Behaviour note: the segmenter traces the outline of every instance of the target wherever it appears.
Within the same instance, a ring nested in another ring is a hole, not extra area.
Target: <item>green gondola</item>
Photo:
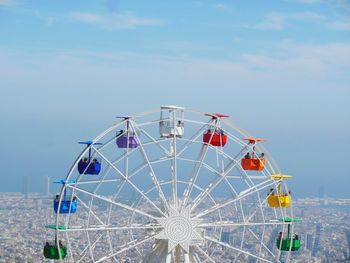
[[[292,239],[290,232],[290,224],[288,224],[288,228],[287,235],[285,238],[282,238],[282,232],[280,232],[280,236],[277,238],[276,243],[277,248],[283,251],[287,251],[291,250],[292,251],[296,251],[300,249],[300,241],[297,234]],[[279,221],[288,222],[288,223],[293,222],[298,222],[302,221],[299,219],[295,219],[287,217],[279,219]]]
[[[56,238],[54,242],[46,242],[46,243],[43,250],[43,254],[45,258],[49,259],[63,259],[66,257],[67,253],[67,249],[62,243],[60,239],[59,242],[58,247],[56,242],[57,240]],[[62,225],[55,225],[51,224],[53,225],[46,225],[45,227],[49,229],[58,230],[63,230],[67,229],[66,226]]]
[[[291,250],[292,251],[296,251],[300,249],[300,240],[298,239],[284,238],[281,240],[282,239],[277,239],[276,242],[277,248],[278,248],[283,251],[287,251]]]
[[[65,246],[61,246],[59,249],[56,245],[49,244],[48,241],[44,247],[44,249],[43,253],[45,258],[51,259],[63,259],[66,257],[67,253],[67,249]],[[60,248],[60,252],[59,250]],[[61,255],[61,258],[60,257]]]

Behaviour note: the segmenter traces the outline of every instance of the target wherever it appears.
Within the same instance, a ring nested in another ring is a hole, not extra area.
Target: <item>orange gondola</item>
[[[261,153],[261,155],[257,157],[255,154],[255,146],[257,142],[264,141],[264,139],[260,138],[255,138],[249,137],[242,140],[248,140],[248,144],[253,144],[253,150],[251,153],[247,152],[243,159],[241,161],[241,165],[244,170],[253,170],[260,171],[264,169],[265,165],[265,158],[264,153]]]

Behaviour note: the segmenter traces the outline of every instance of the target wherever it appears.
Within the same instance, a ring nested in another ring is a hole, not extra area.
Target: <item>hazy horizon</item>
[[[7,0],[0,2],[0,31],[4,37],[0,38],[0,90],[3,98],[0,105],[2,166],[0,191],[21,191],[22,176],[29,176],[29,189],[41,191],[43,176],[50,176],[53,180],[65,178],[68,170],[82,149],[78,141],[91,139],[116,121],[115,116],[122,114],[131,115],[158,108],[162,105],[173,104],[209,112],[220,112],[230,115],[233,122],[255,136],[265,138],[264,146],[271,154],[283,172],[295,176],[287,183],[296,197],[317,196],[322,186],[326,196],[350,198],[350,176],[347,152],[350,145],[350,38],[350,4],[346,1],[295,0],[262,2],[220,1],[179,1],[172,3],[153,1],[135,3],[118,1],[82,1],[54,3]]]

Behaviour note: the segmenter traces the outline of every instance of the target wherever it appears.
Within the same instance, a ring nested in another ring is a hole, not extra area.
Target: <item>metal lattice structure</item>
[[[286,229],[289,223],[277,219],[293,216],[291,206],[270,208],[267,199],[273,190],[287,189],[283,181],[272,176],[280,173],[271,156],[256,141],[249,143],[242,139],[248,136],[229,121],[223,114],[208,114],[173,106],[165,106],[158,110],[132,117],[123,117],[89,143],[73,164],[63,184],[57,210],[65,204],[75,201],[77,206],[75,212],[57,213],[54,228],[57,246],[60,239],[67,247],[67,256],[61,261],[70,262],[247,262],[281,262],[281,257],[285,263],[290,257],[291,251],[280,253],[275,244],[277,233]],[[265,164],[262,170],[246,170],[242,168],[241,161],[248,152],[256,156],[265,153]],[[89,154],[88,165],[82,167],[80,162]],[[98,160],[99,170],[88,172],[96,166],[90,166]],[[215,145],[214,135],[219,137]]]

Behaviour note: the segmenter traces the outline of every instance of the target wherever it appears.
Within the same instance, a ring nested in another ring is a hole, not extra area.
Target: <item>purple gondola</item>
[[[140,145],[139,144],[135,136],[133,135],[129,135],[125,134],[127,135],[122,135],[117,138],[116,143],[119,148],[136,148]]]

